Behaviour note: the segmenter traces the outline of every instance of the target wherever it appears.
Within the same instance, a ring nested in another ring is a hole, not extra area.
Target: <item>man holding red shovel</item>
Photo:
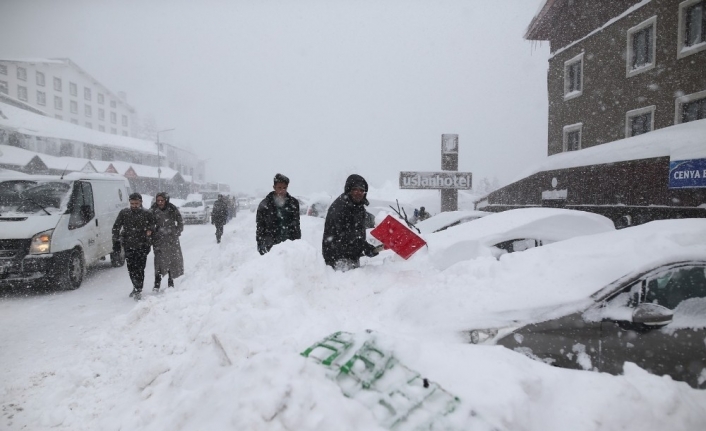
[[[354,174],[349,176],[345,183],[344,192],[333,203],[330,207],[326,217],[322,245],[322,253],[326,264],[337,270],[346,271],[360,266],[359,258],[363,256],[373,257],[379,254],[383,246],[376,247],[366,241],[366,221],[367,213],[364,207],[369,204],[366,198],[368,187],[366,180],[360,175]]]

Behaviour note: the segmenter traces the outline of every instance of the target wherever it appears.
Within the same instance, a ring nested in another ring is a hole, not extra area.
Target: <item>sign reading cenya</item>
[[[467,190],[472,189],[472,174],[469,172],[445,171],[437,172],[404,172],[400,172],[399,185],[400,189],[444,189]]]
[[[670,167],[669,188],[673,189],[680,188],[706,188],[706,159],[691,159],[693,160],[670,161]]]

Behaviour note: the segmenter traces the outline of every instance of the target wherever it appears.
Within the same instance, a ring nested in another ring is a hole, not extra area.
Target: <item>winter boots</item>
[[[133,290],[129,295],[129,297],[133,298],[136,301],[138,301],[142,299],[142,292],[135,289],[133,289]]]

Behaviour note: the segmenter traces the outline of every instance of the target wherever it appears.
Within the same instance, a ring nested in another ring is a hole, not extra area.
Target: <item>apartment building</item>
[[[706,0],[547,0],[529,25],[525,39],[537,41],[549,41],[551,54],[548,73],[548,154],[579,150],[677,124],[706,118]]]
[[[135,109],[126,102],[124,94],[113,92],[69,59],[64,58],[44,59],[10,59],[0,58],[0,93],[28,104],[51,117],[90,129],[115,135],[134,137]]]

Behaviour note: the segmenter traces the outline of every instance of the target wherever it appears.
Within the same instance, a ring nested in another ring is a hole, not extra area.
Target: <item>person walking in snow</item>
[[[216,235],[217,243],[221,243],[221,238],[223,234],[223,226],[227,223],[228,219],[228,209],[227,204],[225,201],[225,197],[221,194],[219,194],[217,199],[213,206],[213,209],[211,215],[211,222],[216,228]]]
[[[258,207],[256,217],[256,239],[258,252],[262,255],[270,251],[273,246],[287,240],[297,240],[301,238],[299,201],[288,193],[289,178],[279,173],[274,176],[273,190],[261,202]]]
[[[180,236],[183,231],[183,221],[179,209],[174,205],[169,202],[169,195],[165,192],[161,192],[156,195],[155,204],[150,208],[155,218],[156,228],[152,236],[154,253],[155,281],[153,291],[159,292],[162,277],[168,274],[168,287],[174,287],[174,283],[173,279],[180,277],[184,272],[184,268],[183,257],[179,239]]]
[[[114,252],[120,252],[121,244],[124,249],[128,272],[133,285],[133,289],[129,296],[140,301],[144,280],[144,275],[146,260],[151,248],[151,236],[155,229],[155,221],[153,213],[142,207],[142,196],[138,193],[132,193],[129,197],[130,207],[120,211],[112,229],[113,243]]]
[[[362,176],[354,174],[347,178],[344,188],[344,192],[334,201],[329,209],[326,217],[322,242],[322,253],[326,264],[337,270],[345,270],[360,267],[359,259],[363,256],[373,257],[380,253],[381,247],[376,247],[366,241],[366,223],[367,213],[365,207],[368,203],[366,196],[368,189],[368,184]]]

